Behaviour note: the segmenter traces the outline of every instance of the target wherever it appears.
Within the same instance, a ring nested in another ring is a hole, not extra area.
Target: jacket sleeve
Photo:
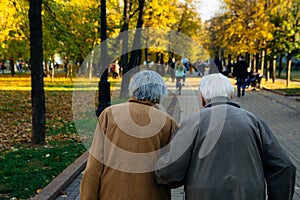
[[[198,128],[199,124],[195,120],[194,118],[190,117],[182,122],[180,126],[175,132],[173,139],[171,141],[169,151],[166,153],[156,162],[155,169],[156,178],[158,183],[169,186],[173,188],[179,187],[179,186],[183,185],[185,178],[190,162],[191,157],[193,150],[194,140],[197,133]]]
[[[103,148],[104,134],[102,130],[101,126],[98,121],[97,126],[94,135],[93,141],[91,147],[89,151],[89,157],[88,159],[86,168],[83,175],[80,187],[80,199],[83,200],[96,200],[100,199],[99,195],[101,186],[101,177],[103,170]]]
[[[267,187],[268,199],[277,200],[281,200],[283,199],[288,200],[292,200],[294,192],[296,172],[296,168],[291,161],[288,156],[281,147],[279,143],[272,133],[268,126],[264,122],[260,121],[259,123],[259,127],[261,134],[263,145],[262,160]]]

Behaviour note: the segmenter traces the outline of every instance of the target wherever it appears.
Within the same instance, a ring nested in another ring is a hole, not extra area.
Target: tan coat
[[[168,115],[164,112],[158,109],[153,103],[146,101],[141,101],[131,98],[127,103],[112,106],[104,110],[98,119],[99,123],[96,129],[87,165],[81,182],[80,195],[82,200],[86,199],[91,200],[95,199],[108,200],[160,200],[171,199],[170,189],[157,184],[153,171],[155,163],[163,153],[163,147],[168,148],[168,144],[174,131],[177,127],[176,122]]]

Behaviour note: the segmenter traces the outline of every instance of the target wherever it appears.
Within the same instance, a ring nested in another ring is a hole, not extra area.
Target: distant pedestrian
[[[176,61],[175,58],[172,58],[171,62],[169,63],[170,67],[170,74],[172,82],[174,82],[175,78],[175,72],[176,68],[175,70]]]
[[[181,94],[181,90],[184,83],[185,76],[185,72],[183,64],[181,62],[177,61],[176,64],[175,76],[176,78],[176,92],[177,90],[178,94]]]
[[[65,78],[69,77],[68,76],[68,63],[64,63],[64,66]]]
[[[3,75],[4,73],[5,68],[6,70],[6,66],[5,66],[3,61],[0,61],[0,68],[2,72]]]
[[[189,70],[189,60],[187,58],[183,57],[181,60],[182,63],[184,67],[186,73],[187,70],[188,72]]]
[[[175,188],[184,185],[186,200],[263,200],[267,199],[271,200],[292,200],[295,186],[296,168],[280,145],[273,133],[264,122],[253,114],[243,109],[237,104],[232,99],[234,95],[234,89],[228,78],[220,73],[204,76],[200,83],[200,97],[204,108],[182,121],[173,138],[170,144],[169,152],[162,156],[156,164],[156,173],[158,182],[163,185]]]
[[[168,144],[173,133],[177,126],[176,122],[166,113],[158,108],[160,101],[167,93],[167,89],[164,81],[158,73],[149,70],[145,70],[136,74],[133,78],[129,86],[129,90],[131,97],[128,102],[112,106],[105,109],[101,114],[98,120],[86,168],[83,175],[80,191],[80,200],[170,200],[171,196],[170,189],[161,185],[157,184],[153,170],[156,161],[161,155],[161,149]]]
[[[248,76],[248,65],[244,59],[244,58],[245,57],[240,55],[238,61],[235,63],[234,68],[233,76],[235,76],[237,80],[237,96],[240,97],[241,95],[241,89],[242,91],[242,96],[246,95],[245,94],[246,80]]]
[[[110,66],[110,73],[111,75],[114,79],[119,78],[119,71],[120,67],[117,60],[116,62],[115,60],[115,63],[111,63]]]
[[[197,65],[198,76],[202,76],[200,77],[204,76],[205,72],[205,70],[206,66],[204,62],[199,61]]]

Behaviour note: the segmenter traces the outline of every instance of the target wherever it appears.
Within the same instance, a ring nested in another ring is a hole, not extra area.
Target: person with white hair
[[[158,183],[175,188],[184,185],[185,192],[187,200],[255,200],[265,200],[267,195],[269,199],[291,200],[293,196],[295,184],[295,177],[296,169],[286,153],[281,147],[279,143],[267,125],[260,119],[253,114],[243,109],[232,100],[234,92],[233,87],[228,78],[221,74],[211,74],[203,77],[200,83],[200,94],[204,108],[190,116],[181,123],[179,128],[177,129],[171,142],[169,151],[160,158],[156,164],[156,176]]]
[[[148,70],[144,70],[134,75],[129,86],[130,99],[126,102],[106,108],[99,117],[93,140],[92,145],[89,151],[89,156],[86,168],[83,175],[80,190],[80,200],[105,199],[111,199],[115,200],[126,199],[161,200],[171,199],[170,189],[158,184],[155,179],[154,167],[155,163],[162,155],[161,151],[166,148],[174,131],[177,127],[177,123],[166,113],[158,108],[160,101],[167,93],[167,89],[164,81],[158,73]]]

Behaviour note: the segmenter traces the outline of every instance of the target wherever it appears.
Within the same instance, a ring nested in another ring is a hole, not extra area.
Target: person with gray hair
[[[162,98],[167,95],[167,89],[164,81],[160,75],[156,72],[149,70],[143,70],[135,75],[132,79],[129,85],[129,90],[130,96],[134,97],[139,100],[147,100],[153,103],[159,103]]]
[[[232,101],[234,90],[228,78],[221,74],[211,74],[213,75],[204,76],[200,84],[200,94],[202,101],[203,109],[191,115],[181,123],[179,128],[175,132],[174,137],[171,141],[169,151],[160,158],[156,164],[156,176],[158,183],[175,188],[184,185],[185,192],[187,200],[220,200],[224,199],[237,200],[263,200],[267,199],[290,200],[293,198],[295,183],[296,169],[286,153],[281,147],[279,143],[267,125],[260,119],[253,114],[239,107],[239,105]]]
[[[126,102],[106,108],[99,117],[92,144],[89,152],[89,156],[86,168],[84,172],[80,188],[80,199],[84,200],[103,199],[111,199],[115,200],[122,199],[127,199],[160,200],[171,199],[170,189],[158,184],[155,180],[154,168],[155,162],[159,159],[170,140],[173,133],[177,127],[177,123],[166,113],[160,110],[157,104],[167,93],[165,82],[159,74],[153,71],[145,70],[134,75],[129,86],[130,99]]]

